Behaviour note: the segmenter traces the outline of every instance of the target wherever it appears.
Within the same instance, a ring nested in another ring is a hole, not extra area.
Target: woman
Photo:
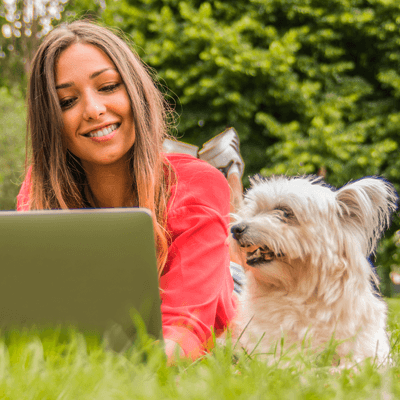
[[[82,208],[89,207],[146,207],[152,211],[156,241],[162,305],[161,305],[163,328],[167,356],[172,360],[176,350],[183,356],[196,358],[206,351],[211,338],[211,330],[222,331],[234,316],[236,305],[232,295],[233,283],[229,269],[229,252],[227,242],[227,228],[229,220],[229,188],[224,176],[209,164],[187,155],[162,153],[162,145],[167,133],[170,111],[142,62],[132,51],[126,42],[108,29],[88,22],[78,21],[58,27],[47,36],[39,48],[33,61],[28,94],[28,132],[30,145],[29,168],[18,198],[17,210]]]

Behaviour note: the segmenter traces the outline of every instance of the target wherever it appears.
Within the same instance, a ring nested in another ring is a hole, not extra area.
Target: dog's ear
[[[350,226],[360,232],[367,235],[368,247],[367,251],[370,253],[375,250],[378,241],[383,233],[389,225],[392,212],[397,209],[398,196],[393,186],[388,182],[383,179],[374,177],[364,178],[346,185],[336,192],[336,197],[339,207],[339,213],[341,218],[345,224]]]

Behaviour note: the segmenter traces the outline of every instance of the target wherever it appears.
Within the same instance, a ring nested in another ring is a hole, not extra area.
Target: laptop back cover
[[[0,327],[3,331],[13,327],[67,326],[71,325],[84,332],[97,332],[103,336],[122,330],[131,341],[136,337],[131,315],[132,310],[139,311],[149,334],[160,339],[162,330],[157,269],[152,220],[147,209],[123,209],[35,211],[19,213],[15,212],[0,212],[0,252],[2,272],[0,282]]]

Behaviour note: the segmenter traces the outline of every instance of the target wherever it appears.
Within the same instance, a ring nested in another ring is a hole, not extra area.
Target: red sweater
[[[160,280],[163,333],[164,338],[173,340],[181,346],[187,356],[195,359],[206,350],[211,337],[211,328],[217,332],[223,330],[234,317],[236,310],[236,303],[233,295],[233,282],[229,268],[229,251],[227,242],[229,217],[229,187],[225,178],[218,170],[206,163],[191,156],[182,154],[165,154],[175,172],[177,180],[173,187],[168,207],[168,215],[167,228],[171,236],[168,259]],[[17,197],[17,211],[27,211],[30,186],[30,169]]]

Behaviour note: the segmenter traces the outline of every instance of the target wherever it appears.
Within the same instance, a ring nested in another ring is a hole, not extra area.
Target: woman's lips
[[[97,142],[103,142],[111,140],[116,134],[118,129],[117,127],[115,130],[114,130],[110,133],[106,135],[98,137],[88,137],[89,139],[94,141]]]

